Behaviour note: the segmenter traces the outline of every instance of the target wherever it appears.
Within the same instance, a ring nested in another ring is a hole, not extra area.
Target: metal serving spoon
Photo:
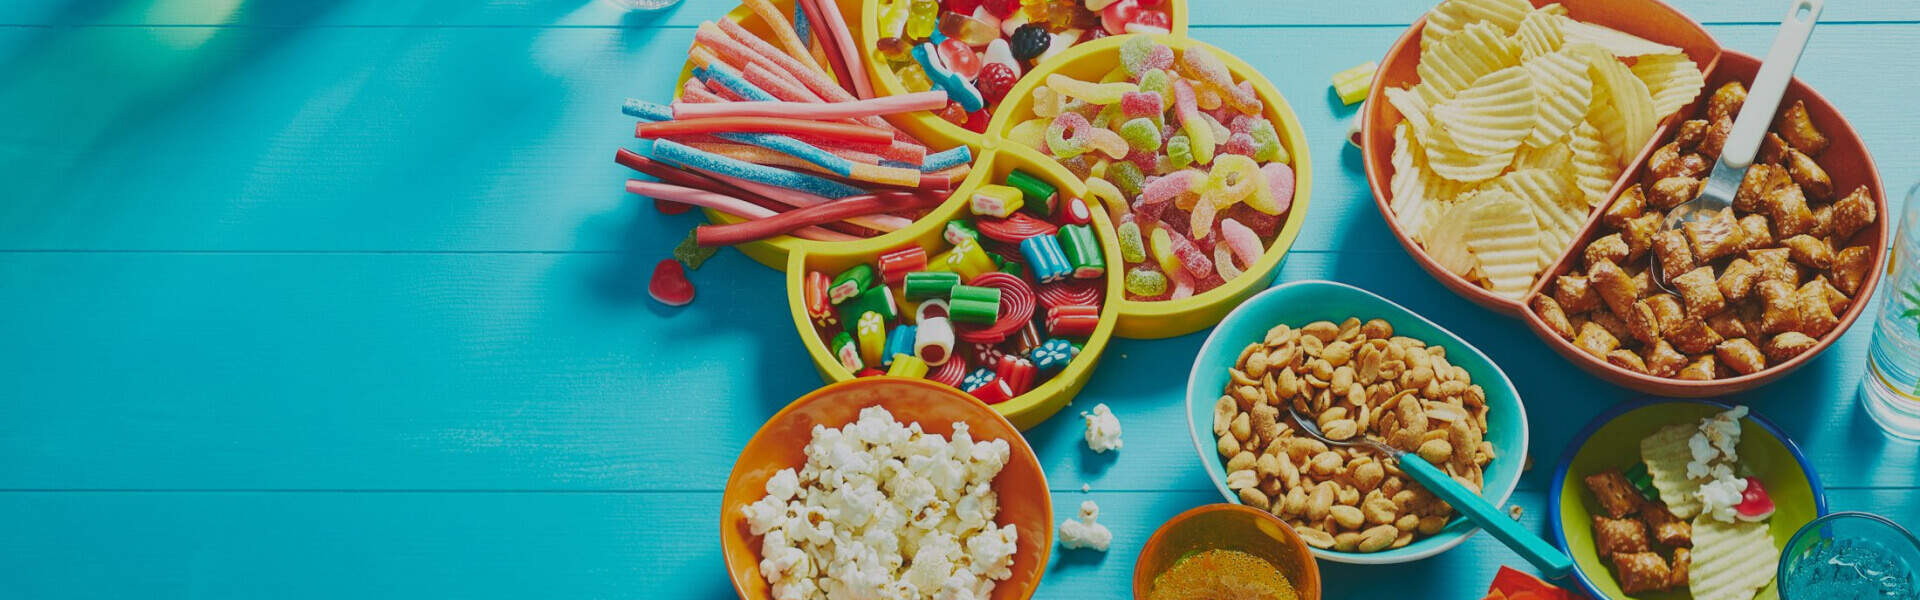
[[[1363,446],[1397,459],[1401,470],[1429,491],[1527,560],[1549,578],[1563,578],[1569,574],[1573,566],[1571,558],[1526,528],[1476,493],[1462,486],[1445,472],[1418,456],[1361,436],[1344,441],[1333,441],[1322,434],[1316,422],[1305,418],[1289,403],[1284,403],[1299,429],[1330,446]]]
[[[1708,180],[1702,185],[1696,198],[1673,208],[1667,215],[1663,225],[1666,230],[1679,228],[1685,224],[1708,221],[1732,205],[1734,198],[1757,154],[1824,5],[1824,0],[1795,0],[1782,23],[1770,50],[1749,91],[1747,97]],[[1678,294],[1665,278],[1658,253],[1650,253],[1650,278],[1668,293]]]

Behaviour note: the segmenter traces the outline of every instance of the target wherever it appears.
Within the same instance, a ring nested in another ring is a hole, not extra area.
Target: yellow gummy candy
[[[1377,71],[1378,64],[1375,60],[1338,73],[1333,76],[1333,86],[1344,104],[1349,105],[1362,101],[1368,96],[1372,81]]]
[[[1037,149],[1044,148],[1046,143],[1045,138],[1049,122],[1046,118],[1037,118],[1021,122],[1013,127],[1008,136],[1011,141],[1028,147]]]
[[[1112,83],[1095,83],[1077,80],[1055,73],[1049,75],[1046,81],[1048,87],[1068,97],[1103,106],[1120,102],[1123,93],[1139,92],[1138,84],[1120,82]]]
[[[1172,274],[1183,268],[1173,250],[1169,233],[1162,227],[1154,227],[1150,239],[1150,248],[1152,256],[1165,273]]]

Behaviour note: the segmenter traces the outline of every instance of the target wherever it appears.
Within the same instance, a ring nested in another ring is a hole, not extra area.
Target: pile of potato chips
[[[1693,101],[1705,86],[1704,73],[1681,49],[1570,18],[1559,3],[1535,9],[1527,0],[1446,0],[1431,11],[1422,34],[1417,85],[1388,89],[1382,93],[1404,120],[1396,126],[1390,206],[1398,223],[1443,267],[1505,297],[1521,299],[1542,270],[1563,253],[1591,210],[1602,203],[1625,167],[1650,141],[1660,121]]]

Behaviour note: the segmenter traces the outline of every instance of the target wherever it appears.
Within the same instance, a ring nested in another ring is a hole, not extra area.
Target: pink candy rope
[[[708,208],[747,219],[759,219],[774,216],[776,212],[732,197],[696,189],[639,180],[629,180],[626,185],[627,192],[652,198],[680,202]],[[792,235],[806,239],[829,241],[846,241],[860,238],[813,227],[794,231]]]
[[[709,172],[700,172],[752,193],[758,194],[797,207],[811,206],[831,201],[830,199],[820,196]],[[890,215],[871,215],[846,219],[848,223],[885,232],[896,231],[912,223],[911,219]]]
[[[875,95],[867,73],[860,65],[864,64],[860,59],[857,46],[854,41],[836,0],[799,0],[803,3],[817,4],[818,12],[822,13],[825,28],[830,31],[835,41],[835,47],[840,52],[842,61],[849,69],[856,94],[860,99],[873,99]]]
[[[751,117],[777,117],[815,119],[853,118],[904,113],[923,110],[935,110],[945,107],[949,100],[947,94],[941,91],[928,91],[875,99],[825,103],[789,102],[742,102],[714,105],[701,104],[673,105],[675,119],[728,116]]]

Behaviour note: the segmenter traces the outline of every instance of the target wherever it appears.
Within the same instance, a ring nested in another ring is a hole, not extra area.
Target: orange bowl
[[[1399,224],[1390,207],[1391,156],[1394,148],[1393,129],[1403,118],[1383,96],[1386,89],[1415,83],[1421,36],[1427,21],[1424,17],[1414,23],[1382,59],[1363,110],[1362,154],[1367,178],[1378,208],[1396,239],[1423,269],[1455,293],[1494,311],[1517,317],[1528,311],[1520,301],[1500,296],[1448,271],[1426,253]],[[1723,50],[1701,25],[1660,0],[1560,0],[1574,19],[1623,31],[1653,41],[1683,48],[1693,61],[1710,74]],[[1656,131],[1652,139],[1665,139],[1669,127],[1680,120],[1670,115]],[[1612,193],[1616,195],[1633,174],[1630,169],[1616,181]],[[1638,153],[1637,164],[1658,145],[1650,144]],[[1599,210],[1588,216],[1587,226],[1598,220]],[[1543,277],[1535,283],[1535,292],[1547,278]],[[1533,0],[1536,5],[1546,4],[1540,0]],[[1679,114],[1691,114],[1683,109]]]
[[[1196,552],[1219,549],[1244,552],[1266,561],[1282,572],[1301,600],[1319,600],[1322,595],[1318,565],[1309,548],[1291,526],[1269,512],[1237,504],[1222,503],[1196,507],[1178,515],[1161,526],[1144,546],[1137,560],[1133,576],[1133,594],[1136,599],[1149,598],[1154,579],[1185,557]]]
[[[1790,84],[1781,105],[1786,108],[1796,101],[1803,101],[1816,127],[1832,140],[1831,146],[1815,160],[1826,170],[1839,194],[1865,186],[1874,198],[1877,217],[1873,225],[1862,229],[1846,246],[1865,245],[1873,248],[1874,263],[1847,311],[1840,316],[1838,326],[1821,338],[1816,346],[1784,362],[1752,374],[1707,381],[1667,379],[1629,371],[1589,355],[1556,334],[1533,311],[1522,311],[1530,328],[1554,350],[1583,369],[1614,384],[1657,396],[1700,398],[1727,395],[1770,383],[1800,368],[1834,343],[1867,309],[1883,271],[1889,242],[1887,197],[1874,162],[1863,141],[1832,104],[1796,77]],[[1732,80],[1751,84],[1761,65],[1759,58],[1727,50],[1707,76],[1709,84],[1696,104],[1681,109],[1679,115],[1693,116],[1712,91]],[[1544,293],[1551,280],[1573,269],[1581,259],[1579,252],[1569,251],[1546,270],[1528,297]],[[1582,249],[1602,232],[1593,221],[1577,236],[1573,248]],[[1627,169],[1622,183],[1627,185],[1639,177],[1647,159],[1644,155]],[[1651,149],[1669,142],[1672,132],[1662,130]],[[1617,185],[1609,207],[1626,185]]]
[[[931,381],[891,377],[868,377],[829,385],[803,396],[774,415],[748,442],[734,467],[723,494],[720,529],[724,561],[739,596],[748,600],[771,600],[770,586],[759,570],[758,537],[751,534],[742,509],[765,496],[765,483],[780,470],[805,466],[804,450],[816,425],[837,428],[855,421],[861,409],[881,405],[902,423],[918,423],[927,434],[951,435],[954,423],[965,422],[975,440],[1005,439],[1012,449],[1010,460],[993,482],[1001,508],[995,523],[1015,525],[1018,536],[1011,577],[996,584],[992,600],[1021,600],[1032,597],[1044,572],[1052,544],[1053,518],[1046,480],[1039,462],[1018,430],[989,406],[958,390]]]

